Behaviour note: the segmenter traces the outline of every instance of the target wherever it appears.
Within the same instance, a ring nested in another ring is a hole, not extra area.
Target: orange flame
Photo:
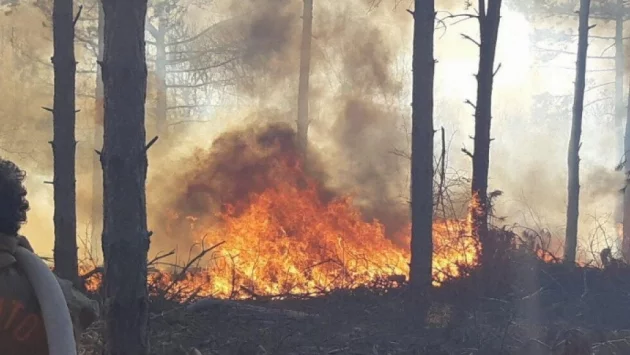
[[[251,295],[317,294],[339,288],[352,288],[394,275],[408,275],[410,228],[405,228],[401,236],[388,236],[379,220],[365,221],[349,195],[323,202],[320,184],[305,174],[299,164],[278,164],[274,169],[274,184],[262,192],[251,196],[245,209],[228,204],[220,216],[221,223],[206,223],[198,218],[190,219],[194,235],[203,236],[204,242],[214,244],[225,241],[224,245],[214,254],[204,271],[198,274],[205,284],[197,294],[221,297],[244,297]],[[434,277],[436,285],[450,277],[460,276],[459,265],[473,265],[477,259],[477,244],[469,235],[468,223],[455,220],[436,221],[434,228]],[[189,289],[200,289],[199,285],[188,285]],[[198,282],[193,278],[186,282]]]
[[[226,242],[215,250],[204,267],[188,273],[169,291],[187,297],[191,295],[227,298],[245,298],[254,295],[282,296],[292,294],[318,294],[341,288],[353,288],[363,285],[373,285],[379,280],[387,280],[388,276],[409,274],[409,260],[410,224],[396,235],[386,235],[385,228],[378,220],[366,221],[347,195],[325,202],[319,182],[305,174],[299,164],[278,164],[274,169],[274,183],[263,191],[250,195],[246,206],[227,205],[217,218],[185,217],[190,222],[192,234],[208,245]],[[434,248],[433,273],[435,286],[449,278],[461,276],[459,265],[473,266],[477,263],[478,244],[470,235],[469,221],[439,220],[434,223]],[[172,274],[152,274],[149,281],[165,285],[174,280]],[[89,287],[96,287],[101,280],[95,280]]]

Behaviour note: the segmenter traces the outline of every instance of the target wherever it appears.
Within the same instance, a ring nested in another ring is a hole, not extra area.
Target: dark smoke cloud
[[[404,139],[394,119],[394,115],[383,107],[366,100],[356,99],[348,99],[345,103],[345,108],[339,115],[332,128],[332,136],[338,148],[338,160],[342,162],[338,176],[344,176],[339,183],[339,187],[356,194],[356,201],[366,216],[380,220],[385,226],[389,233],[397,232],[408,222],[407,203],[398,197],[404,190],[397,182],[400,177],[405,174],[405,170],[400,166],[406,162],[393,154],[394,148],[400,144],[400,139]]]
[[[283,123],[271,124],[252,124],[240,129],[229,131],[219,136],[207,150],[200,149],[186,163],[190,168],[177,178],[181,182],[175,189],[172,200],[165,201],[170,210],[164,210],[160,220],[167,223],[161,227],[169,229],[176,225],[179,230],[185,230],[190,217],[219,222],[218,216],[225,211],[228,205],[234,207],[236,215],[250,205],[250,200],[254,195],[267,189],[277,187],[279,182],[285,182],[304,189],[310,181],[325,181],[326,177],[315,152],[309,155],[309,167],[305,170],[299,155],[293,128]],[[333,191],[322,187],[320,197],[322,201],[328,201],[336,195]]]
[[[230,7],[236,18],[226,30],[237,35],[242,44],[242,63],[245,74],[239,84],[243,94],[257,96],[262,92],[267,92],[283,84],[285,80],[292,78],[299,63],[299,56],[292,51],[299,46],[301,26],[301,2],[285,0],[253,0],[236,7]]]
[[[407,151],[407,132],[400,126],[410,114],[404,84],[411,76],[411,66],[400,66],[401,45],[411,45],[411,17],[403,7],[381,6],[375,8],[363,0],[357,0],[341,3],[330,0],[315,1],[310,94],[310,147],[306,169],[309,177],[318,181],[323,188],[321,197],[325,200],[350,193],[366,220],[379,219],[391,236],[410,221],[405,197],[408,191],[408,160],[391,153],[395,150]],[[240,114],[247,125],[223,133],[206,149],[198,149],[193,157],[178,162],[177,166],[181,173],[172,178],[154,178],[149,189],[163,187],[164,195],[150,197],[155,208],[153,222],[154,228],[165,230],[174,238],[187,228],[190,223],[186,216],[205,219],[207,223],[219,222],[216,218],[228,204],[236,205],[238,209],[246,206],[251,195],[274,186],[279,171],[289,174],[282,179],[302,179],[276,166],[278,162],[299,164],[295,143],[295,127],[301,31],[302,1],[253,0],[228,7],[237,19],[231,22],[230,31],[242,37],[242,68],[245,78],[238,87],[240,95],[254,103],[251,107],[242,107]],[[178,214],[177,223],[173,223],[173,213]],[[294,181],[299,186],[305,181]]]

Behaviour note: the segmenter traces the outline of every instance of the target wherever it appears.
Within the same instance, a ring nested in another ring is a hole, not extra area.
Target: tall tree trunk
[[[91,225],[92,229],[91,234],[91,253],[94,258],[99,254],[100,241],[102,236],[102,215],[103,211],[102,196],[102,174],[100,162],[98,155],[94,155],[92,170],[92,200]],[[104,93],[101,66],[97,64],[96,73],[95,94],[95,101],[93,141],[93,148],[102,147],[103,141],[103,117]],[[98,7],[98,15],[97,40],[98,46],[97,51],[97,63],[101,63],[103,59],[104,39],[104,16],[102,6],[99,2]]]
[[[413,57],[413,75],[411,149],[411,260],[409,276],[409,280],[415,296],[421,295],[431,286],[433,250],[433,104],[433,84],[435,69],[435,61],[433,57],[433,37],[435,25],[435,0],[416,0],[414,14]]]
[[[626,103],[624,99],[624,72],[625,66],[623,37],[625,8],[623,0],[617,0],[618,9],[615,24],[615,67],[616,71],[615,82],[615,133],[618,137],[620,158],[621,161],[626,161],[624,168],[625,172],[628,165],[627,158],[628,146],[626,142],[627,138],[627,132],[624,134],[623,126],[627,116],[626,110],[624,106]],[[622,223],[622,255],[626,261],[630,261],[630,223],[624,223],[624,221],[630,221],[630,203],[626,197],[624,191],[624,196],[620,197],[616,206],[615,217],[618,219],[614,222]]]
[[[411,168],[411,192],[412,226],[410,276],[410,285],[412,289],[412,295],[420,304],[424,301],[426,293],[431,287],[432,279],[432,257],[433,247],[432,234],[433,212],[433,139],[434,135],[433,114],[433,107],[434,73],[435,61],[433,56],[434,46],[435,0],[415,0],[414,22],[413,57],[412,67],[413,73],[412,100],[412,145]]]
[[[579,206],[579,150],[581,146],[582,117],[583,113],[586,67],[589,25],[590,0],[580,0],[580,11],[579,18],[577,63],[576,68],[576,77],[575,81],[572,124],[568,152],[568,189],[567,222],[565,239],[564,262],[568,264],[574,264],[576,257],[578,224]]]
[[[626,176],[626,185],[624,189],[623,204],[624,202],[624,220],[623,229],[622,252],[625,261],[630,261],[630,230],[630,223],[626,223],[626,221],[630,221],[630,217],[625,218],[627,216],[625,208],[630,208],[630,185],[629,181],[630,177],[630,160],[626,154],[624,168]],[[624,148],[625,152],[630,152],[630,86],[629,84],[628,93],[628,105],[626,117],[626,121],[624,141]]]
[[[625,109],[624,74],[624,49],[623,40],[624,18],[624,9],[623,0],[617,0],[618,11],[615,20],[615,134],[619,136],[618,143],[618,152],[623,155],[624,151],[623,136],[623,131],[625,116]]]
[[[148,313],[147,271],[147,255],[150,241],[147,226],[145,185],[148,165],[145,144],[145,108],[147,77],[145,45],[145,21],[147,9],[147,0],[102,0],[105,17],[105,43],[102,67],[105,99],[104,112],[104,143],[101,155],[104,187],[104,226],[102,243],[105,266],[104,283],[106,302],[106,347],[108,355],[144,355],[149,353],[147,321]]]
[[[313,0],[303,0],[303,26],[301,42],[299,82],[298,101],[297,133],[298,145],[305,157],[308,143],[309,113],[309,85],[310,71],[311,51],[312,31],[313,9]]]
[[[472,189],[473,201],[471,211],[473,236],[481,242],[482,248],[481,265],[487,264],[493,252],[490,248],[488,232],[488,178],[489,170],[491,121],[492,117],[492,97],[494,74],[494,66],[502,0],[489,0],[486,8],[486,0],[479,0],[479,16],[480,40],[479,44],[480,54],[478,73],[476,77],[478,86],[475,110],[475,127],[473,165]]]
[[[76,195],[75,162],[76,147],[75,132],[75,87],[76,65],[74,50],[73,0],[55,0],[53,7],[53,29],[54,51],[52,61],[54,68],[53,138],[52,145],[54,165],[54,221],[55,235],[54,252],[55,270],[58,275],[77,284],[78,280],[78,270],[76,228]]]
[[[157,88],[156,117],[156,131],[158,135],[164,135],[167,125],[167,93],[166,78],[167,74],[166,37],[166,24],[164,18],[165,14],[162,14],[159,18],[159,22],[155,36],[156,50],[156,66]]]

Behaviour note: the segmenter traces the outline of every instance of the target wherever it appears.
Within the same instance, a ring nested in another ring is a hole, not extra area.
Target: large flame
[[[182,222],[190,226],[190,233],[197,242],[203,242],[206,247],[223,243],[210,254],[203,268],[190,269],[178,279],[177,287],[169,288],[169,292],[176,292],[185,297],[192,295],[228,298],[243,298],[255,295],[282,296],[293,294],[315,295],[339,288],[352,288],[363,285],[377,285],[389,280],[398,280],[409,275],[409,261],[410,223],[389,236],[384,225],[377,220],[366,220],[349,196],[330,193],[317,178],[305,171],[297,154],[287,150],[287,144],[281,144],[264,157],[264,171],[260,171],[261,161],[247,163],[259,170],[242,169],[254,177],[239,175],[228,180],[234,182],[229,187],[231,199],[222,198],[220,211],[209,212],[207,207],[197,208],[194,215],[187,215],[179,210],[168,213],[180,235]],[[434,251],[433,268],[434,284],[438,285],[448,278],[460,276],[460,265],[472,266],[477,262],[478,245],[470,235],[469,221],[439,220],[434,223]],[[173,273],[162,273],[151,274],[150,279],[165,286],[173,281]],[[196,179],[194,183],[195,191],[207,191],[198,186],[206,184],[214,189],[208,196],[223,192],[215,187],[218,182]],[[195,199],[195,207],[200,205],[199,199],[206,197],[201,193],[195,195],[187,191],[184,202]],[[226,164],[217,164],[219,170]]]
[[[181,283],[201,296],[208,295],[219,297],[247,297],[253,295],[317,294],[339,288],[352,288],[396,275],[409,275],[409,228],[405,228],[399,236],[387,236],[383,225],[376,220],[366,222],[360,212],[353,204],[350,196],[344,196],[325,201],[319,183],[305,173],[299,163],[281,160],[274,163],[273,183],[262,192],[251,194],[246,207],[226,205],[217,222],[205,223],[198,218],[191,218],[193,233],[208,245],[225,242],[214,254],[205,269]],[[436,285],[448,278],[459,276],[459,265],[473,265],[477,259],[477,243],[467,235],[468,223],[454,220],[437,221],[434,226],[434,251],[433,272]]]

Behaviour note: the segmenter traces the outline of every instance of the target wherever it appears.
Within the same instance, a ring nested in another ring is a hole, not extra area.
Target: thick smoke
[[[407,149],[407,132],[403,129],[404,117],[409,114],[404,82],[411,69],[400,64],[399,47],[409,39],[411,18],[404,8],[394,9],[382,5],[376,9],[367,1],[351,1],[346,4],[328,0],[315,2],[310,96],[310,145],[305,170],[321,184],[327,187],[325,198],[352,193],[355,202],[367,220],[379,219],[391,234],[408,224],[407,183],[407,159],[396,154]],[[177,188],[166,179],[154,180],[153,186],[168,186],[169,199],[160,198],[160,205],[181,217],[211,218],[221,212],[224,204],[246,203],[249,195],[273,186],[275,177],[269,175],[277,161],[299,163],[294,143],[299,62],[302,6],[300,2],[259,0],[230,8],[236,18],[230,30],[242,37],[244,79],[239,82],[239,94],[253,101],[253,107],[242,106],[234,115],[246,116],[246,127],[240,126],[219,136],[208,149],[197,149],[193,160],[185,159],[178,163],[182,170]],[[154,223],[168,220],[159,216]],[[399,23],[395,28],[391,25],[394,20]],[[274,144],[266,146],[270,137]]]
[[[314,183],[319,186],[320,201],[326,202],[338,195],[321,184],[326,178],[323,166],[318,163],[318,152],[309,153],[309,167],[304,167],[297,147],[294,129],[283,123],[251,125],[224,133],[214,140],[210,148],[197,150],[195,154],[185,161],[189,169],[174,177],[179,183],[171,191],[171,196],[162,201],[167,208],[161,211],[159,229],[185,231],[190,225],[190,220],[202,219],[204,224],[220,223],[219,217],[229,207],[232,213],[237,215],[249,206],[252,197],[268,189],[276,188],[280,182],[304,189]],[[181,234],[174,236],[180,238]]]

